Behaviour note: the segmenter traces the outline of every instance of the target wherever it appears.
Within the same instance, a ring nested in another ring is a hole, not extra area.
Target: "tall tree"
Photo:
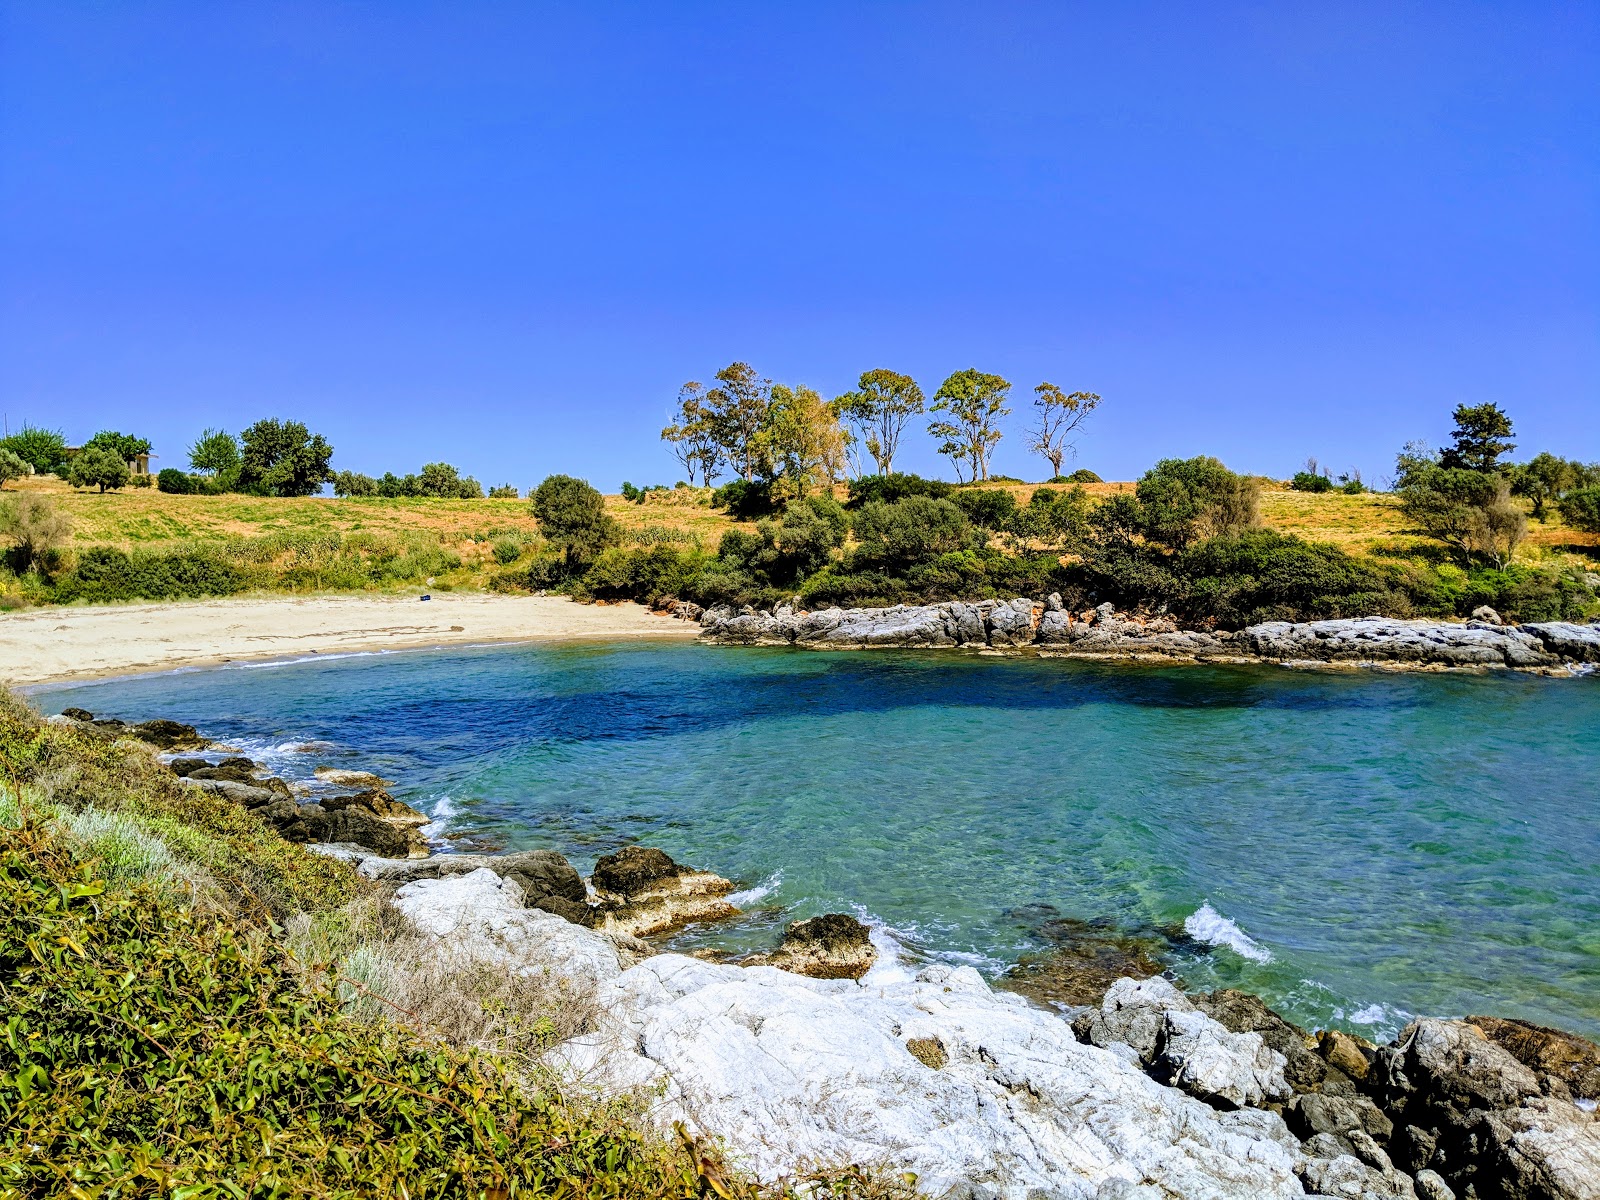
[[[692,487],[697,472],[701,475],[702,483],[709,486],[723,460],[723,451],[719,443],[719,430],[704,387],[699,382],[689,381],[679,390],[677,420],[662,430],[661,436],[684,469]]]
[[[1515,444],[1507,440],[1514,435],[1511,419],[1494,403],[1474,406],[1458,405],[1454,411],[1453,445],[1444,449],[1440,456],[1439,465],[1447,469],[1463,469],[1484,472],[1497,471],[1499,455],[1515,450]]]
[[[940,440],[939,453],[949,456],[961,478],[963,461],[969,467],[972,481],[987,480],[989,472],[989,459],[994,447],[1003,438],[998,423],[1012,411],[1005,406],[1011,384],[999,375],[983,373],[970,368],[950,374],[935,394],[931,412],[946,414],[946,419],[929,423],[928,432]]]
[[[115,453],[126,463],[131,464],[140,454],[149,454],[152,444],[148,439],[109,430],[103,430],[98,432],[83,445],[84,450],[95,448],[104,449]]]
[[[238,443],[232,435],[219,429],[206,428],[188,450],[189,463],[192,469],[207,476],[216,476],[235,470],[240,465],[240,453]]]
[[[63,433],[25,424],[17,432],[10,434],[0,441],[0,447],[11,450],[32,467],[39,474],[60,474],[64,469],[67,461],[66,444]]]
[[[1102,401],[1100,395],[1082,391],[1066,394],[1057,385],[1043,381],[1034,388],[1035,424],[1028,432],[1030,450],[1044,457],[1051,463],[1053,476],[1060,477],[1065,455],[1075,448],[1071,438]]]
[[[761,436],[767,424],[771,405],[772,381],[761,378],[748,363],[735,362],[715,373],[718,384],[706,393],[705,400],[717,444],[735,471],[747,482],[763,470]]]
[[[804,497],[808,489],[834,483],[844,472],[845,435],[831,406],[824,402],[816,391],[803,385],[793,388],[781,384],[773,387],[768,419],[761,436],[761,457],[768,471],[795,496]]]
[[[857,429],[864,445],[876,464],[878,474],[892,474],[893,462],[905,426],[911,417],[925,410],[924,392],[912,377],[884,369],[875,369],[863,373],[858,380],[858,390],[839,396],[833,403],[841,418]]]
[[[67,464],[65,475],[66,481],[76,487],[97,487],[100,493],[126,487],[130,478],[130,469],[127,461],[115,450],[100,445],[85,447]]]
[[[545,539],[563,552],[564,564],[569,572],[591,561],[603,550],[616,541],[616,522],[605,512],[603,495],[585,481],[564,475],[553,475],[546,478],[532,494],[530,506]]]
[[[241,485],[263,487],[275,496],[308,496],[316,493],[324,482],[331,481],[334,475],[329,465],[334,448],[320,435],[313,435],[303,423],[266,418],[244,430],[241,437],[243,444],[240,478]]]

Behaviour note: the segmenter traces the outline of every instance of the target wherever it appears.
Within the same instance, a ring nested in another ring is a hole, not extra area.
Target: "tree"
[[[603,495],[585,481],[564,475],[550,475],[533,492],[531,508],[543,535],[550,544],[562,550],[565,563],[569,571],[591,561],[617,538],[615,521],[605,513]]]
[[[220,429],[206,428],[188,450],[190,468],[202,474],[213,477],[224,476],[239,469],[241,459],[238,441],[230,434]]]
[[[1162,459],[1138,481],[1135,492],[1140,530],[1147,539],[1178,550],[1212,537],[1234,535],[1259,524],[1259,485],[1256,480],[1235,474],[1214,457],[1202,456],[1184,460]]]
[[[5,448],[0,448],[0,485],[15,479],[23,477],[30,473],[30,465],[13,451]]]
[[[711,409],[704,386],[697,382],[689,381],[679,391],[677,420],[662,430],[661,436],[685,470],[692,487],[697,472],[701,475],[702,483],[709,487],[723,459],[716,416]]]
[[[1600,533],[1600,484],[1572,490],[1560,500],[1560,510],[1565,521],[1576,529],[1590,533]]]
[[[1501,476],[1471,469],[1436,466],[1411,471],[1399,492],[1403,514],[1425,535],[1459,550],[1468,565],[1474,557],[1483,556],[1503,568],[1526,533],[1526,519],[1518,505],[1511,499],[1508,481]]]
[[[320,435],[314,435],[300,422],[264,419],[247,428],[241,435],[243,446],[240,469],[240,484],[245,487],[263,488],[273,495],[284,497],[307,496],[315,494],[324,482],[331,481],[334,477],[329,465],[334,448]]]
[[[719,385],[705,393],[704,401],[714,442],[740,477],[748,482],[764,470],[761,435],[768,423],[771,404],[772,381],[760,378],[748,363],[735,362],[717,372],[715,377]]]
[[[893,474],[893,461],[905,426],[911,417],[925,411],[925,396],[919,385],[909,376],[884,369],[866,371],[858,378],[858,390],[840,396],[833,402],[836,413],[859,431],[862,443],[876,464],[878,475]]]
[[[1559,501],[1569,491],[1583,486],[1589,474],[1581,463],[1562,459],[1547,452],[1541,452],[1527,463],[1510,468],[1511,493],[1533,500],[1532,516],[1542,521],[1546,519],[1546,508],[1548,504]]]
[[[1439,458],[1439,465],[1447,469],[1463,469],[1481,472],[1492,472],[1498,469],[1497,461],[1500,455],[1514,450],[1516,445],[1506,440],[1514,435],[1512,424],[1508,416],[1494,403],[1475,406],[1459,405],[1454,410],[1453,445],[1444,449]]]
[[[342,498],[355,498],[372,497],[378,495],[379,485],[377,480],[365,474],[345,470],[336,472],[332,481],[335,496]]]
[[[10,558],[13,569],[19,574],[44,563],[70,540],[72,529],[70,517],[58,511],[51,497],[35,492],[19,492],[8,498],[0,507],[0,535],[13,543]]]
[[[1078,391],[1067,395],[1053,383],[1043,382],[1035,387],[1035,424],[1028,432],[1029,450],[1046,458],[1053,468],[1052,478],[1060,478],[1062,462],[1068,452],[1076,452],[1070,439],[1099,405],[1102,398],[1098,394]]]
[[[424,464],[418,480],[418,490],[422,496],[441,498],[470,499],[483,498],[482,486],[473,477],[462,477],[453,465],[445,463]]]
[[[81,450],[68,464],[65,479],[75,487],[97,487],[102,494],[108,489],[119,489],[127,485],[131,474],[128,463],[115,451],[98,445]]]
[[[974,539],[969,520],[962,508],[950,500],[919,495],[914,495],[893,503],[875,501],[864,504],[855,517],[854,530],[858,545],[854,553],[855,559],[863,565],[902,569],[933,560],[941,555],[966,548]]]
[[[941,440],[939,453],[950,458],[961,480],[963,461],[969,469],[972,481],[987,480],[990,455],[1002,436],[997,423],[1011,412],[1005,405],[1011,384],[1004,378],[970,368],[950,374],[935,394],[931,411],[947,414],[947,419],[930,423],[928,433]]]
[[[153,444],[147,439],[108,430],[103,430],[98,432],[85,443],[82,450],[104,449],[115,453],[126,463],[131,465],[138,456],[149,453]]]
[[[818,392],[802,385],[792,389],[785,385],[775,385],[772,390],[768,419],[759,439],[760,457],[776,481],[782,481],[784,494],[804,497],[809,487],[832,484],[844,474],[845,435],[831,406],[823,402]]]
[[[40,474],[60,474],[67,462],[66,443],[61,431],[49,430],[25,424],[19,431],[0,440],[0,447],[13,452]]]

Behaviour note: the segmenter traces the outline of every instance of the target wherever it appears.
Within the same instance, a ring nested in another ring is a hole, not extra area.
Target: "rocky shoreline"
[[[1375,617],[1296,623],[1276,620],[1234,632],[1184,629],[1168,614],[1123,614],[1109,604],[1081,611],[1068,610],[1058,593],[1040,600],[1025,598],[854,609],[832,608],[809,612],[782,605],[771,609],[715,607],[700,614],[703,640],[730,645],[778,645],[820,649],[911,648],[963,648],[1013,651],[1028,650],[1071,657],[1423,669],[1502,668],[1568,673],[1587,670],[1600,663],[1600,625],[1559,622],[1507,624],[1485,607],[1464,623]]]
[[[858,919],[837,912],[791,923],[771,951],[740,956],[668,953],[650,941],[693,923],[740,919],[732,880],[675,862],[662,850],[632,845],[601,857],[587,880],[556,851],[432,855],[420,831],[429,818],[392,797],[378,776],[319,767],[313,796],[172,720],[130,724],[71,709],[59,717],[99,737],[138,737],[160,750],[180,780],[256,811],[284,837],[355,865],[420,936],[424,954],[557,981],[575,1010],[594,1014],[546,1055],[549,1067],[611,1093],[636,1093],[665,1131],[676,1122],[723,1141],[735,1163],[771,1181],[805,1163],[853,1163],[915,1174],[920,1193],[977,1200],[1340,1197],[1386,1200],[1600,1200],[1600,1046],[1573,1035],[1506,1018],[1417,1019],[1384,1047],[1336,1030],[1304,1031],[1244,991],[1183,994],[1136,938],[1080,937],[1047,965],[1025,962],[994,987],[970,967],[908,967],[883,951]]]

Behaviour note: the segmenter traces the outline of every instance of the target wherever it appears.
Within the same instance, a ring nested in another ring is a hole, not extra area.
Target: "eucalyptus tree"
[[[930,423],[927,431],[941,442],[937,452],[950,458],[960,480],[965,463],[972,481],[987,480],[991,453],[1003,436],[998,423],[1012,411],[1006,406],[1011,384],[1001,376],[969,368],[950,374],[935,394],[931,412],[944,414],[944,418]]]
[[[911,417],[925,411],[925,396],[917,382],[909,376],[884,369],[873,369],[859,376],[857,390],[839,396],[833,404],[842,419],[858,431],[862,443],[876,464],[878,474],[887,475],[893,473],[893,462],[904,429]]]
[[[1102,398],[1098,394],[1079,391],[1067,395],[1054,383],[1042,382],[1034,388],[1035,423],[1028,431],[1028,448],[1051,463],[1053,477],[1061,477],[1063,460],[1074,448],[1072,437],[1101,403]]]

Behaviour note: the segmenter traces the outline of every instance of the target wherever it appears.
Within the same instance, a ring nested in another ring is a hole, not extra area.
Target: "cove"
[[[1173,938],[1170,961],[1186,987],[1242,986],[1297,1022],[1389,1037],[1412,1015],[1493,1013],[1600,1036],[1600,680],[1494,675],[1300,672],[1270,667],[1150,666],[912,651],[849,653],[634,643],[456,649],[222,668],[32,689],[45,713],[73,705],[130,719],[164,716],[192,723],[293,779],[321,763],[374,769],[399,782],[394,794],[437,817],[433,832],[459,848],[556,848],[586,871],[598,855],[637,841],[741,881],[750,920],[697,931],[680,945],[769,946],[783,922],[841,909],[881,923],[910,956],[977,965],[990,976],[1051,944],[1040,924],[1057,918]]]

